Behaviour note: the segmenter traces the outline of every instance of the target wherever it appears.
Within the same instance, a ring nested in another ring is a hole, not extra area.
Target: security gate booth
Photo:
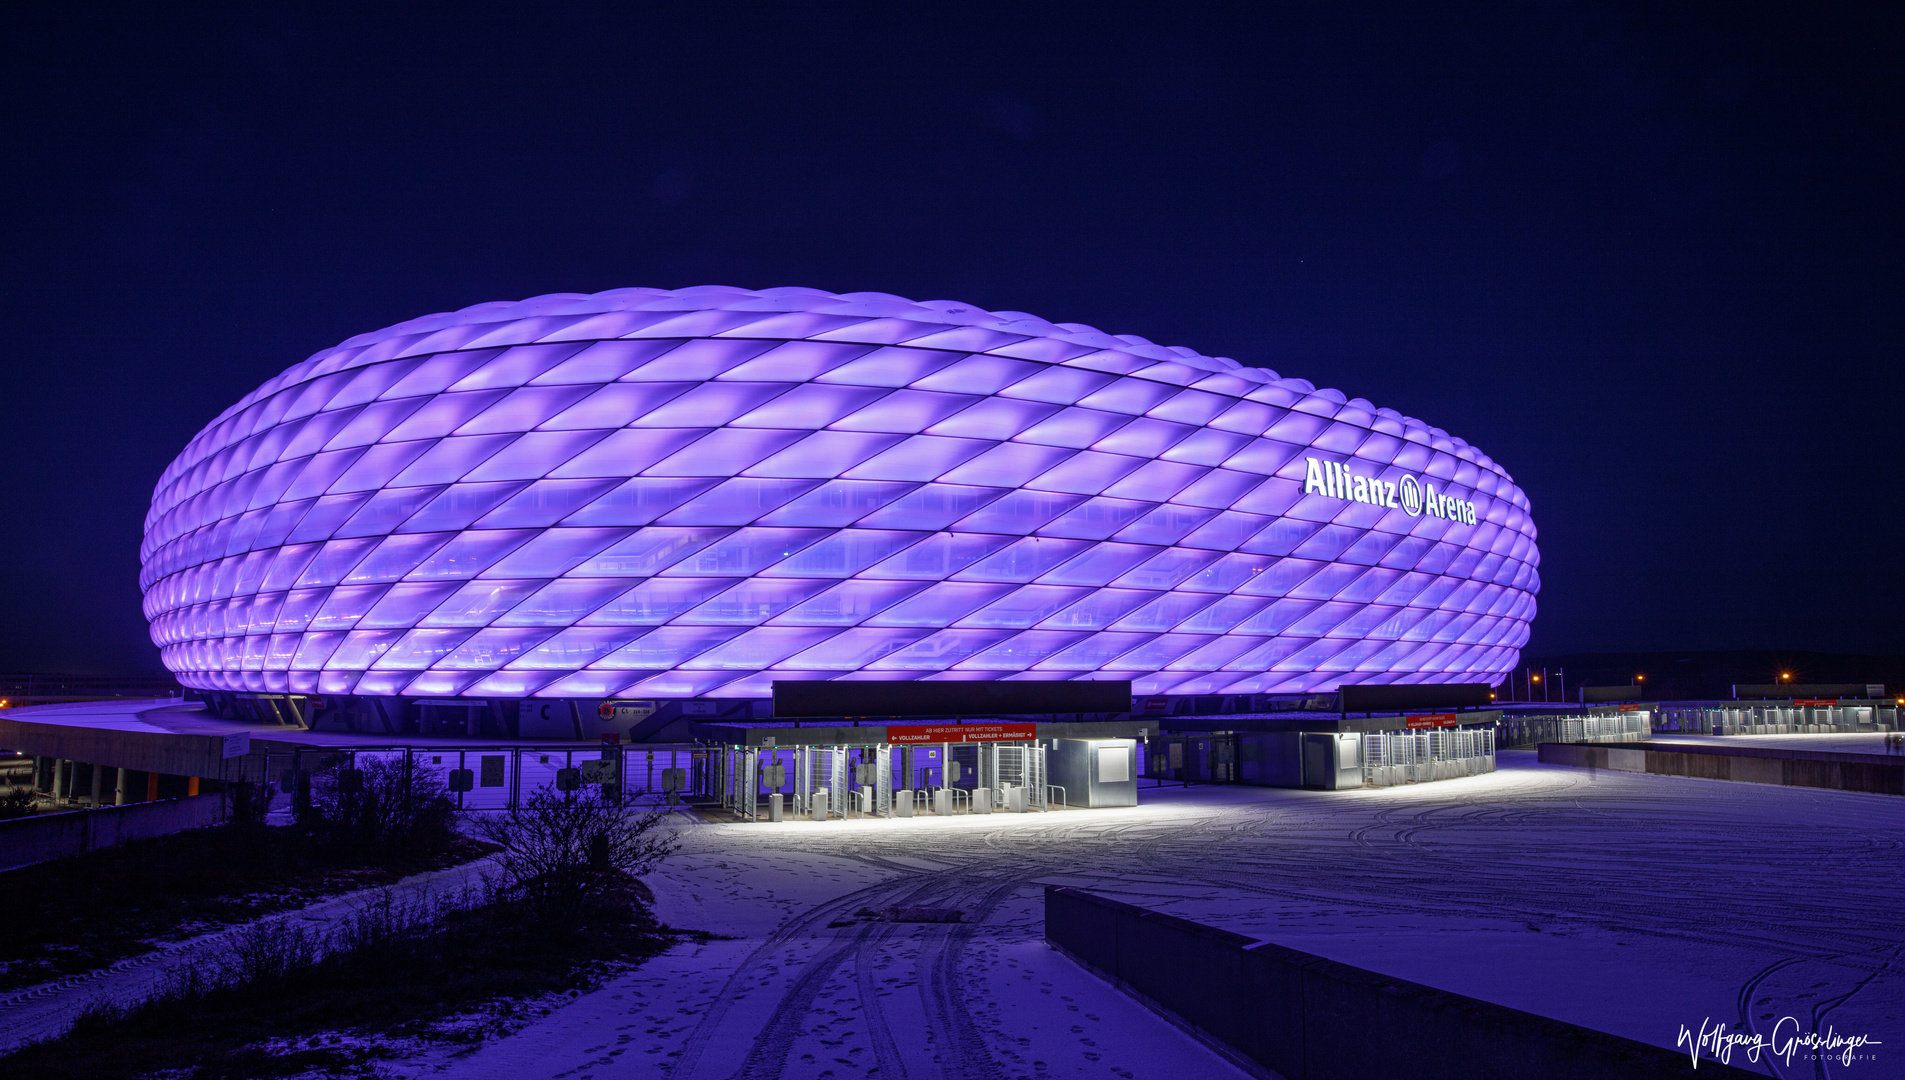
[[[1082,803],[1052,781],[1047,760],[1069,729],[1119,728],[1080,734],[1121,737],[1123,745],[1135,746],[1136,729],[1126,734],[1118,724],[958,723],[954,724],[820,727],[705,725],[702,734],[719,777],[720,804],[742,821],[814,821],[1050,811],[1068,805],[1131,805],[1123,802]]]

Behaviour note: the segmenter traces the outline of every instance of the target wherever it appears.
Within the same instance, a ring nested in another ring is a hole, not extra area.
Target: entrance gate
[[[986,744],[981,747],[980,762],[980,786],[988,788],[996,808],[1011,810],[1049,809],[1048,790],[1045,774],[1046,754],[1043,747],[1023,744]]]
[[[801,745],[789,748],[731,746],[719,755],[721,803],[743,820],[759,821],[762,796],[783,790],[771,770],[791,759],[792,817],[810,820],[822,812],[826,818],[913,816],[897,805],[902,797],[910,803],[906,810],[946,806],[946,811],[1046,811],[1054,808],[1044,745],[1025,743],[934,744],[923,748],[886,745],[844,746]],[[986,804],[976,808],[971,801],[979,790],[985,791]],[[946,790],[946,800],[934,800],[931,791]],[[941,784],[932,783],[936,771]]]
[[[759,789],[761,769],[760,750],[748,749],[734,755],[723,789],[723,805],[745,819],[753,820],[758,818],[758,805],[756,795]]]
[[[844,798],[847,778],[846,747],[801,746],[796,749],[796,777],[795,814],[809,817],[817,810],[815,794],[825,795],[826,817],[845,816]]]

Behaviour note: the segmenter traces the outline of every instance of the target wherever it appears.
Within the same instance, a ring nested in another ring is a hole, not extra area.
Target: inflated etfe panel
[[[1349,683],[1492,682],[1514,666],[1535,609],[1538,557],[1526,499],[1500,467],[1464,442],[1401,414],[1256,367],[1027,315],[881,295],[713,288],[548,296],[433,315],[352,339],[285,370],[209,424],[162,475],[146,522],[142,582],[154,639],[185,685],[210,689],[471,697],[768,697],[773,679],[1132,679],[1137,694],[1303,691]]]

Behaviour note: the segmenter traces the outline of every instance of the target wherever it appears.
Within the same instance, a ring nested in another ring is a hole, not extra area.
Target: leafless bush
[[[331,958],[351,958],[351,962],[369,966],[401,962],[441,928],[453,914],[483,907],[497,898],[492,889],[468,887],[443,893],[400,895],[387,887],[326,929],[315,929],[283,918],[253,923],[227,935],[217,953],[204,965],[181,965],[170,970],[159,995],[182,1000],[214,989],[277,982],[310,971]]]
[[[36,812],[36,793],[30,785],[9,788],[4,794],[0,794],[0,819],[8,819],[29,816]]]
[[[326,952],[326,935],[285,919],[250,924],[229,935],[211,973],[213,982],[225,985],[279,980],[313,966]]]
[[[495,860],[513,891],[541,918],[561,923],[584,918],[676,849],[678,839],[664,827],[668,811],[657,809],[640,812],[618,806],[597,788],[562,794],[545,785],[531,794],[519,809],[480,818],[473,824],[478,836],[502,848]]]
[[[401,895],[388,888],[381,889],[372,899],[356,908],[327,935],[325,949],[330,952],[358,954],[369,957],[397,955],[440,927],[455,913],[477,910],[498,900],[497,891],[485,883],[428,895],[417,893]]]
[[[442,778],[406,754],[387,757],[359,757],[352,768],[341,767],[317,773],[312,780],[306,817],[308,825],[342,843],[363,846],[437,847],[454,837],[452,806]]]
[[[239,828],[257,828],[263,825],[277,790],[272,784],[246,781],[237,781],[227,784],[230,812],[229,824]]]

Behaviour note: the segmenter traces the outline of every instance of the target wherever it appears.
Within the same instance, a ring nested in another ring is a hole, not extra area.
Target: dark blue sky
[[[0,670],[156,671],[135,587],[141,519],[157,474],[202,424],[274,372],[357,331],[475,302],[627,286],[794,285],[962,300],[1228,355],[1399,409],[1470,440],[1509,469],[1533,501],[1545,577],[1531,652],[1748,647],[1905,653],[1901,491],[1901,32],[1878,7],[1506,3],[1465,7],[1163,5],[1147,20],[1062,5],[759,5],[683,15],[677,6],[376,8],[152,5],[132,13],[62,4],[12,5],[2,24],[6,430],[0,539]]]

